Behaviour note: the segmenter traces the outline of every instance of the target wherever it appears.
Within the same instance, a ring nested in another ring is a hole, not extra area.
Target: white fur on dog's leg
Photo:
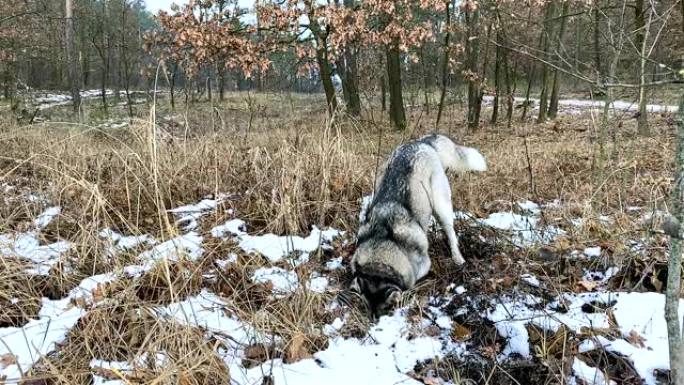
[[[452,257],[454,261],[457,265],[461,265],[465,263],[465,261],[458,247],[458,243],[457,242],[455,248],[452,247]]]
[[[461,265],[465,263],[458,246],[458,239],[453,226],[453,207],[451,201],[451,190],[446,175],[442,172],[432,176],[432,182],[433,214],[439,222],[446,234],[448,239],[451,253],[453,259],[456,264]]]

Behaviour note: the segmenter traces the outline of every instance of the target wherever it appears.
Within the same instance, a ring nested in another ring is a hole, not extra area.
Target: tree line
[[[201,97],[223,99],[225,90],[245,89],[309,92],[323,90],[329,111],[345,109],[351,116],[360,116],[365,105],[379,98],[395,128],[406,128],[406,99],[436,113],[438,126],[449,97],[464,91],[469,129],[479,129],[484,94],[494,96],[490,122],[513,120],[514,96],[540,99],[535,119],[541,123],[558,115],[558,100],[563,90],[585,92],[585,96],[613,100],[617,94],[632,94],[639,106],[638,123],[640,133],[649,134],[646,106],[658,86],[678,81],[682,61],[684,5],[681,1],[627,0],[530,0],[526,1],[362,0],[256,0],[251,8],[241,8],[236,0],[194,0],[157,15],[150,15],[142,0],[5,0],[0,7],[0,71],[4,98],[11,98],[21,88],[71,89],[77,106],[79,89],[101,88],[104,106],[106,89],[113,89],[115,97],[135,89],[149,89],[155,85],[171,88],[171,100],[180,88],[189,103]],[[532,112],[530,101],[520,104],[522,118]]]

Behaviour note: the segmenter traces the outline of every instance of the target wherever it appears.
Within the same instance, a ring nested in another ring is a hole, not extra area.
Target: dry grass
[[[354,233],[358,223],[358,199],[369,193],[377,161],[402,141],[421,135],[433,123],[425,116],[411,133],[392,132],[384,121],[353,121],[340,115],[329,121],[318,108],[296,110],[294,102],[275,107],[282,98],[258,96],[245,105],[244,95],[231,99],[215,114],[203,107],[177,113],[174,119],[141,116],[130,128],[102,131],[90,128],[51,123],[34,127],[5,127],[0,134],[0,181],[15,186],[0,209],[0,233],[19,229],[39,213],[43,203],[26,201],[26,193],[43,194],[51,204],[60,205],[64,213],[43,232],[47,240],[68,239],[75,245],[69,259],[73,272],[51,276],[49,283],[39,283],[24,273],[20,262],[0,258],[0,308],[10,310],[0,315],[0,326],[19,325],[37,313],[40,296],[60,298],[83,277],[120,268],[134,261],[135,249],[114,260],[106,259],[99,231],[107,227],[129,235],[150,234],[162,241],[180,233],[167,209],[222,193],[234,195],[213,216],[203,219],[201,232],[228,218],[225,209],[233,209],[237,217],[247,220],[250,232],[307,233],[311,225],[332,226]],[[285,301],[272,298],[268,288],[250,281],[251,273],[266,262],[262,258],[239,254],[238,263],[221,270],[212,262],[238,250],[230,241],[206,240],[203,260],[156,266],[141,277],[108,285],[100,294],[112,302],[89,311],[56,354],[42,360],[34,370],[35,378],[51,384],[89,383],[91,374],[90,359],[125,360],[144,353],[165,352],[169,359],[163,367],[143,364],[127,379],[128,383],[183,384],[222,384],[230,374],[200,330],[158,320],[147,310],[197,293],[205,286],[229,300],[237,316],[262,331],[281,338],[277,344],[252,346],[247,358],[258,363],[277,356],[291,362],[325,348],[327,341],[320,329],[337,315],[325,308],[331,297],[299,290]],[[568,219],[580,217],[585,223],[548,247],[552,255],[599,243],[635,277],[622,277],[625,287],[645,283],[638,273],[647,265],[654,269],[659,258],[648,261],[628,258],[624,240],[647,230],[626,212],[628,206],[663,209],[670,185],[671,132],[667,118],[654,118],[658,136],[651,138],[633,138],[633,122],[627,121],[617,137],[617,153],[599,170],[594,130],[590,119],[571,117],[545,125],[517,124],[511,129],[490,126],[473,135],[455,128],[451,135],[459,141],[481,149],[490,165],[487,173],[453,178],[455,207],[482,216],[526,199],[538,201],[563,200],[563,207],[544,211],[544,221],[569,228]],[[515,287],[521,270],[534,271],[554,288],[573,287],[586,266],[574,267],[559,258],[542,261],[538,250],[487,249],[473,237],[464,241],[465,255],[473,261],[469,270],[454,272],[440,246],[433,247],[435,273],[416,290],[416,297],[443,290],[445,275],[464,281],[479,275],[486,277],[478,289],[497,293]],[[557,369],[566,353],[557,349],[557,336],[536,335],[539,346],[545,346],[539,362],[553,362],[544,378],[562,378]],[[495,370],[490,366],[470,367],[447,361],[436,366],[437,370],[481,381],[472,371]],[[320,255],[295,270],[302,280],[321,267],[328,255]],[[368,325],[360,313],[344,333],[356,335]],[[595,218],[610,213],[617,224],[608,228]],[[483,331],[482,344],[496,342]],[[340,247],[334,251],[349,257],[351,250]],[[166,131],[158,130],[149,122],[155,118]],[[476,320],[462,320],[466,326],[474,329]],[[340,272],[336,283],[343,283],[346,277]],[[12,298],[19,299],[15,306],[7,305]],[[492,378],[509,379],[501,373]]]

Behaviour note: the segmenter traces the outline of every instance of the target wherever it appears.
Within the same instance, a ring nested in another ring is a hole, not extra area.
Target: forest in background
[[[639,133],[649,134],[646,104],[666,102],[668,84],[677,83],[684,58],[684,5],[677,1],[622,0],[618,1],[445,1],[439,0],[307,1],[258,1],[248,8],[233,0],[193,1],[153,16],[141,0],[6,0],[0,7],[0,75],[4,98],[13,100],[23,90],[71,90],[77,109],[80,89],[112,90],[116,100],[125,94],[130,105],[133,90],[167,89],[174,95],[182,94],[186,103],[206,98],[222,100],[226,91],[245,90],[276,92],[324,92],[330,110],[342,103],[351,116],[359,116],[365,104],[379,100],[395,127],[406,128],[405,105],[436,111],[438,126],[444,104],[457,100],[468,104],[468,127],[475,130],[480,124],[483,95],[492,95],[494,108],[487,120],[511,119],[516,103],[513,96],[526,98],[516,106],[526,114],[532,97],[538,99],[537,122],[557,116],[559,95],[611,101],[619,97],[638,104]]]

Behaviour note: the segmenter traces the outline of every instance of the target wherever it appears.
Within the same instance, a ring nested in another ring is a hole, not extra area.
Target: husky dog
[[[361,295],[375,317],[384,314],[398,303],[402,291],[411,289],[417,281],[428,273],[431,263],[428,253],[428,231],[433,214],[447,235],[452,258],[459,266],[465,262],[459,250],[458,239],[453,227],[453,213],[450,185],[445,172],[486,171],[486,163],[483,156],[476,149],[456,145],[447,136],[432,134],[396,148],[378,172],[374,196],[360,225],[357,240],[357,248],[352,258],[351,269],[354,277],[349,288]]]

